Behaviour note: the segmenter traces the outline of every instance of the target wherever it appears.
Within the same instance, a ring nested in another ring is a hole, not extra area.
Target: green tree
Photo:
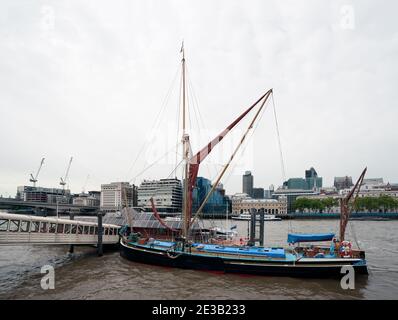
[[[299,199],[296,199],[293,205],[294,209],[303,212],[305,209],[310,210],[322,212],[326,207],[326,205],[319,199],[301,198],[297,198]]]
[[[329,211],[331,210],[331,208],[338,205],[338,200],[334,198],[330,197],[326,197],[328,198],[325,198],[321,200],[325,208]]]
[[[395,210],[398,208],[398,200],[391,197],[391,196],[386,195],[382,195],[378,197],[360,197],[356,199],[356,201],[354,205],[354,209],[358,211],[363,211],[376,212],[380,211],[385,212]]]

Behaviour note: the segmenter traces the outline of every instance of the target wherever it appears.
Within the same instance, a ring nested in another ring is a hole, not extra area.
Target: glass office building
[[[213,215],[222,215],[226,214],[227,210],[231,213],[231,204],[229,198],[225,195],[225,191],[220,183],[214,191],[206,203],[202,211],[204,214]],[[197,177],[196,184],[192,194],[193,199],[192,210],[193,213],[197,212],[198,209],[204,200],[206,196],[210,191],[212,189],[212,185],[210,180],[203,177]]]

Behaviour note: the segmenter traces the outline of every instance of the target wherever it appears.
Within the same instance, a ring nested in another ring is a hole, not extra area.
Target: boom
[[[63,179],[61,176],[60,181],[61,179],[60,184],[60,186],[61,184],[64,190],[66,183],[68,176],[70,168],[73,158],[74,157],[71,157],[64,177]]]
[[[355,192],[356,194],[354,200],[355,201],[357,197],[365,175],[367,170],[367,168],[365,168],[361,174],[353,188],[345,198],[340,199],[340,212],[341,210],[340,217],[340,242],[344,241],[345,233],[346,228],[351,210],[350,206],[349,208],[349,203]]]
[[[32,175],[34,174],[30,174],[31,178],[30,179],[31,183],[32,181],[33,183],[34,188],[36,185],[37,180],[38,182],[38,176],[40,172],[45,159],[46,158],[42,158],[40,165],[37,171],[35,176]]]

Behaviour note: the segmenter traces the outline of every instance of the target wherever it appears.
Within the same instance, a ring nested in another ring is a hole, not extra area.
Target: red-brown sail
[[[153,213],[155,217],[161,224],[162,225],[167,229],[173,232],[178,232],[178,231],[168,226],[160,217],[157,210],[152,197],[151,196],[150,200]]]
[[[226,136],[228,132],[238,124],[255,106],[272,92],[272,88],[263,95],[251,106],[245,111],[224,130],[194,156],[190,159],[189,163],[188,196],[187,213],[189,216],[186,221],[190,221],[191,216],[192,204],[192,195],[193,189],[195,185],[200,163],[203,161],[216,145]]]

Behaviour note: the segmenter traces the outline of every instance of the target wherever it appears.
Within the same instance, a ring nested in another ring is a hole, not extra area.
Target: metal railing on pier
[[[44,217],[16,214],[0,213],[0,245],[33,244],[48,244],[93,245],[98,244],[100,237],[103,244],[115,244],[119,242],[119,236],[118,232],[120,225],[102,223],[102,233],[98,227],[98,223],[87,221],[61,219],[53,217]]]

